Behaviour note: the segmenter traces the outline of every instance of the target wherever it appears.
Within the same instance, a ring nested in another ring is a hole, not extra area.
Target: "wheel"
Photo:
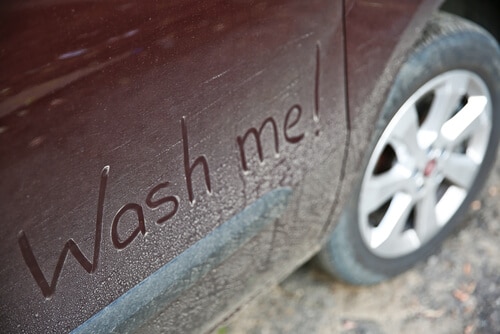
[[[338,278],[351,284],[374,284],[400,273],[431,254],[458,223],[481,188],[495,159],[500,120],[498,113],[500,102],[500,51],[494,38],[472,23],[447,14],[440,14],[432,19],[400,70],[386,100],[368,152],[360,179],[354,189],[353,199],[349,202],[318,258],[324,268]]]

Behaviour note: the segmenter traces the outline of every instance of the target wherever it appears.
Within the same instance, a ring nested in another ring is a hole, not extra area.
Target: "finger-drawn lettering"
[[[98,267],[102,240],[104,204],[110,167],[106,165],[101,172],[99,185],[95,226],[93,255],[91,259],[84,255],[77,243],[71,238],[65,243],[57,261],[50,283],[44,274],[34,253],[26,232],[22,229],[18,234],[17,238],[23,259],[40,290],[45,298],[50,299],[54,294],[69,252],[88,274],[95,273]],[[156,220],[156,224],[161,226],[176,215],[182,202],[180,197],[175,194],[170,195],[165,192],[171,183],[163,182],[152,187],[145,197],[145,205],[134,203],[125,203],[116,213],[111,223],[111,229],[110,238],[113,246],[119,250],[126,248],[141,234],[146,235],[146,225],[144,209],[159,210],[161,217]],[[249,137],[253,137],[259,161],[263,163],[265,156],[264,145],[273,145],[277,156],[280,152],[279,129],[283,129],[284,145],[290,144],[294,145],[302,141],[308,135],[299,124],[303,120],[302,115],[303,107],[296,102],[283,114],[284,118],[278,120],[276,115],[265,118],[258,126],[247,128],[243,135],[235,137],[243,171],[249,171],[247,150],[252,143],[247,143]],[[212,186],[208,158],[202,154],[192,161],[190,154],[189,138],[186,118],[182,116],[180,120],[182,148],[183,160],[184,174],[187,191],[187,198],[193,206],[195,201],[192,177],[195,170],[202,171],[207,193],[212,194]],[[320,47],[319,42],[316,46],[314,80],[313,120],[316,127],[319,120],[320,98]],[[127,229],[122,227],[132,220],[134,229]],[[317,128],[312,130],[317,137],[321,131]],[[263,143],[264,139],[270,138],[271,143]],[[118,232],[121,226],[123,231]]]
[[[261,137],[263,129],[265,128],[267,124],[270,124],[273,131],[275,152],[278,153],[279,151],[279,147],[278,128],[276,122],[273,117],[268,117],[263,122],[258,130],[254,127],[250,128],[243,136],[238,136],[237,141],[239,148],[242,166],[243,170],[246,171],[248,170],[247,161],[245,150],[245,143],[249,135],[252,134],[255,140],[255,141],[260,162],[264,160]]]
[[[94,273],[97,269],[99,259],[102,233],[103,213],[106,188],[109,172],[109,165],[102,169],[99,190],[96,221],[95,227],[94,249],[92,262],[83,254],[79,247],[73,239],[69,239],[65,244],[58,259],[51,281],[50,286],[37,261],[25,232],[21,230],[18,235],[18,243],[24,260],[37,284],[40,288],[44,297],[48,299],[52,297],[55,292],[58,280],[61,274],[68,253],[69,251],[85,270],[89,273]]]
[[[201,164],[203,168],[205,182],[208,192],[211,193],[211,183],[208,162],[205,156],[200,156],[196,158],[193,164],[190,164],[187,127],[186,126],[184,117],[182,117],[181,122],[183,147],[184,159],[185,177],[188,191],[189,200],[192,204],[194,202],[194,198],[192,182],[192,174],[196,167]]]
[[[289,109],[285,117],[284,128],[283,130],[285,139],[288,142],[294,144],[300,142],[304,137],[304,133],[299,134],[294,136],[289,134],[288,132],[291,128],[295,127],[300,120],[302,112],[302,109],[300,105],[296,104]],[[291,115],[295,118],[289,123]]]
[[[123,206],[116,214],[112,222],[111,237],[114,246],[118,249],[124,249],[137,237],[139,233],[146,234],[144,214],[142,207],[138,204],[134,203],[130,203]],[[118,231],[118,227],[120,220],[127,211],[134,212],[137,218],[137,226],[129,236],[123,241],[121,241]]]
[[[314,116],[313,118],[315,122],[318,122],[319,120],[320,97],[319,89],[320,79],[320,46],[319,41],[316,45],[316,63],[315,76],[314,97]]]
[[[160,198],[156,200],[153,199],[156,194],[162,189],[164,189],[168,187],[170,183],[166,181],[165,183],[161,183],[151,189],[146,198],[146,204],[149,208],[154,209],[158,209],[162,204],[172,203],[173,207],[167,214],[160,218],[155,222],[158,224],[162,224],[173,217],[176,214],[179,207],[179,199],[175,196],[168,196]]]

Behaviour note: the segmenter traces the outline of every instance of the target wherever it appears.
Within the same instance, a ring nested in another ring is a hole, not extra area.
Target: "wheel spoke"
[[[371,247],[379,249],[380,251],[389,250],[392,248],[398,248],[405,247],[406,239],[402,237],[402,234],[407,222],[413,206],[412,196],[404,194],[398,194],[392,201],[390,206],[378,227],[372,229],[370,241]]]
[[[419,144],[418,140],[419,130],[418,115],[415,106],[411,106],[405,113],[403,113],[397,125],[393,130],[389,139],[389,141],[399,155],[398,156],[399,161],[409,168],[422,167],[426,159],[425,153]]]
[[[441,227],[437,219],[436,211],[437,197],[436,192],[439,184],[427,184],[425,194],[420,201],[418,201],[416,205],[415,220],[414,228],[419,239],[421,243],[425,242],[433,236]]]
[[[474,96],[469,98],[468,102],[460,111],[444,124],[441,130],[441,135],[446,142],[455,146],[460,144],[474,133],[481,130],[481,116],[485,110],[487,103],[487,98],[483,96]]]
[[[362,204],[361,208],[364,214],[368,214],[379,208],[397,193],[405,190],[411,183],[411,172],[402,166],[397,164],[388,171],[379,175],[372,175],[370,179],[366,183],[362,193]]]
[[[452,182],[458,186],[463,188],[468,189],[472,183],[475,177],[477,171],[479,167],[479,164],[465,154],[457,153],[451,153],[449,157],[443,161],[442,166],[442,170],[444,175]]]
[[[443,125],[452,115],[456,111],[455,109],[459,104],[462,97],[466,94],[470,79],[468,75],[464,74],[459,75],[454,75],[453,80],[449,80],[437,87],[434,91],[434,99],[426,119],[422,127],[425,132],[433,132],[435,135]]]
[[[462,202],[466,197],[467,191],[462,188],[452,185],[446,191],[446,192],[436,205],[436,210],[437,220],[440,225],[444,224],[449,220],[459,207]]]

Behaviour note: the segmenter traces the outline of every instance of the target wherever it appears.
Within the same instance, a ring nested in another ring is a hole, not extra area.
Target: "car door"
[[[0,245],[0,322],[6,332],[122,331],[131,329],[193,331],[210,328],[259,287],[283,276],[318,249],[329,216],[335,207],[347,138],[342,16],[342,2],[322,0],[258,1],[235,0],[185,1],[116,1],[77,1],[11,2],[2,4],[0,132],[0,201],[3,229]]]

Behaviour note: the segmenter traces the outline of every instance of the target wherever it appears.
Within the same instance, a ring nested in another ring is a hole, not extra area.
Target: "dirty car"
[[[500,55],[495,39],[483,29],[456,16],[438,13],[441,1],[284,0],[274,1],[232,0],[186,1],[48,1],[2,2],[1,6],[0,101],[0,208],[3,230],[0,245],[0,327],[3,332],[102,332],[211,332],[238,308],[318,253],[317,262],[338,278],[352,284],[373,284],[402,272],[431,253],[454,228],[483,183],[491,166],[498,139],[500,92]]]

